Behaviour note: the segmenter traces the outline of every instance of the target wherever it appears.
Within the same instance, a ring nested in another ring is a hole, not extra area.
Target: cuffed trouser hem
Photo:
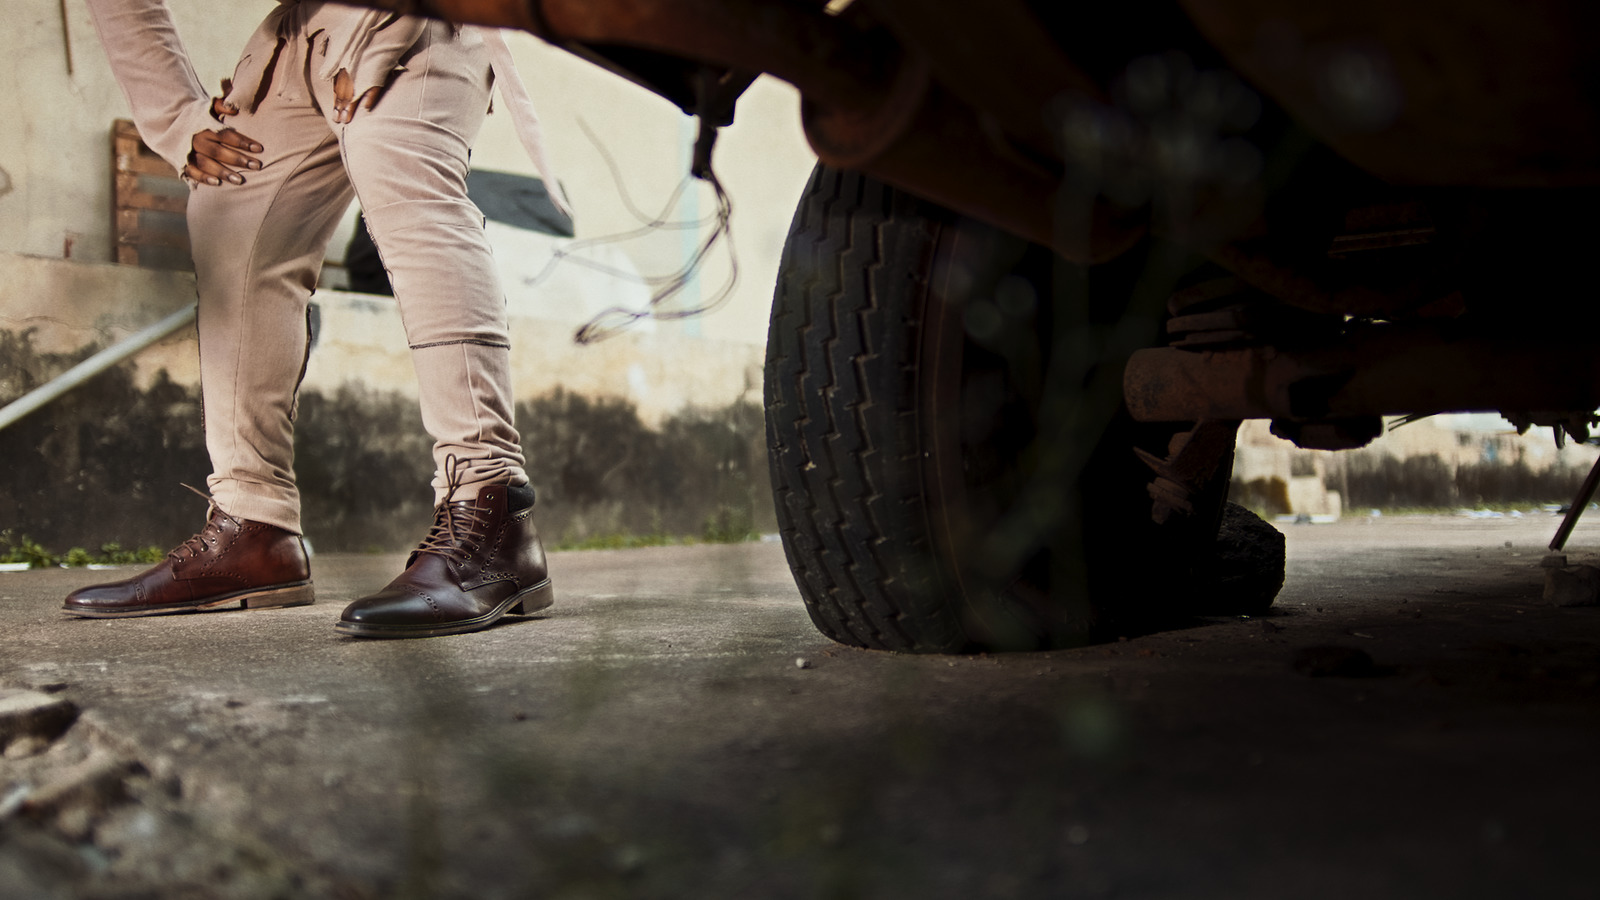
[[[513,486],[524,486],[531,483],[520,468],[505,466],[496,466],[475,469],[475,480],[459,482],[453,490],[445,489],[435,489],[435,505],[446,503],[474,499],[483,488],[501,484]]]
[[[265,491],[262,486],[232,481],[224,481],[210,484],[213,501],[221,510],[234,517],[275,526],[297,534],[302,534],[299,498],[297,494],[286,496],[280,492],[272,493]]]
[[[518,434],[513,426],[509,368],[509,348],[468,341],[412,347],[412,360],[422,390],[420,400],[424,425],[435,438],[435,503],[475,497],[478,489],[487,484],[503,483],[515,485],[528,483]]]

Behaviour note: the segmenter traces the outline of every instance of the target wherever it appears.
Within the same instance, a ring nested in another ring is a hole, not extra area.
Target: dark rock
[[[1245,508],[1231,502],[1226,504],[1213,556],[1201,566],[1196,579],[1196,597],[1190,609],[1198,615],[1259,615],[1268,611],[1283,585],[1285,576],[1285,538],[1281,532]]]

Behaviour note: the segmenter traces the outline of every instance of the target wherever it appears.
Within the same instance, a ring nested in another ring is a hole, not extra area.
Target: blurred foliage
[[[73,547],[58,556],[27,536],[17,534],[11,529],[0,530],[0,563],[27,563],[32,569],[59,566],[74,567],[101,565],[150,564],[160,560],[165,554],[160,547],[152,546],[139,550],[126,550],[114,542],[103,544],[97,554],[80,547]]]
[[[1571,502],[1588,471],[1588,466],[1573,466],[1567,461],[1536,471],[1522,460],[1467,463],[1453,466],[1435,454],[1400,459],[1372,454],[1356,454],[1345,460],[1346,509],[1365,509],[1486,507]]]

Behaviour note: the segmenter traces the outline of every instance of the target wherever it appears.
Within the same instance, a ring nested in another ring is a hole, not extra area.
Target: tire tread
[[[926,288],[897,282],[907,270],[924,272],[938,235],[938,215],[912,198],[860,176],[819,167],[805,190],[785,248],[769,336],[765,386],[771,473],[780,532],[792,570],[814,624],[829,638],[857,647],[914,652],[954,652],[968,645],[958,612],[938,587],[919,478],[920,456],[914,397],[919,323],[915,305],[896,301],[899,292]]]

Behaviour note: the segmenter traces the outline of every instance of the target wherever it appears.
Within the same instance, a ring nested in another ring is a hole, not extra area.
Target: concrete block
[[[1600,605],[1600,569],[1588,564],[1564,568],[1545,568],[1544,601],[1559,607],[1575,607]]]

